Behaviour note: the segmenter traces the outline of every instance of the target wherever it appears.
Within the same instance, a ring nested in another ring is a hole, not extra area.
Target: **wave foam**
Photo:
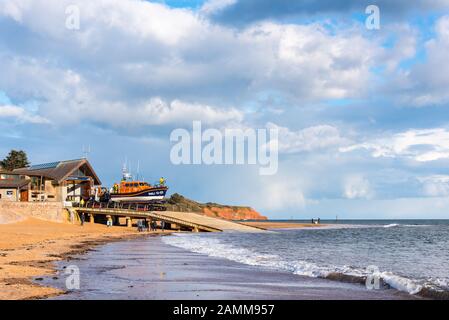
[[[398,224],[390,224],[382,226],[385,228],[397,227],[400,225]]]
[[[224,243],[218,239],[207,236],[192,235],[184,234],[177,234],[161,238],[167,244],[182,248],[189,251],[207,255],[213,257],[222,258],[249,265],[265,267],[272,269],[290,272],[294,274],[303,276],[335,279],[336,274],[358,278],[362,281],[368,274],[366,270],[347,266],[324,266],[305,261],[296,261],[292,262],[283,260],[281,257],[275,254],[266,254],[258,253],[248,249],[237,247],[231,244]],[[376,275],[382,279],[389,285],[395,289],[413,294],[419,293],[424,287],[415,281],[389,272],[378,272]]]

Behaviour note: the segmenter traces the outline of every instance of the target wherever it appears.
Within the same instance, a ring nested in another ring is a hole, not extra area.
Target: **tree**
[[[29,164],[26,153],[24,151],[20,150],[11,150],[7,157],[1,161],[0,160],[0,165],[3,169],[11,171],[17,168],[20,168],[29,166]]]

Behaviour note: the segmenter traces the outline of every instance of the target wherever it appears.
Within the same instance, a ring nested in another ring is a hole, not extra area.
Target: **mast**
[[[124,165],[123,163],[122,172],[122,180],[124,181],[128,181],[128,179],[131,179],[131,174],[128,172],[126,160],[125,161]]]

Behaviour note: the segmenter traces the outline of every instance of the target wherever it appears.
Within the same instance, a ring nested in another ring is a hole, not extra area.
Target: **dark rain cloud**
[[[244,25],[262,20],[271,19],[275,20],[289,18],[310,18],[311,14],[319,16],[324,15],[360,13],[364,13],[367,6],[373,4],[379,6],[382,13],[388,16],[402,17],[405,13],[421,12],[425,11],[432,12],[442,10],[449,10],[449,0],[418,0],[414,1],[404,0],[345,0],[341,1],[329,0],[239,0],[235,3],[212,13],[211,18],[220,23],[236,25]]]

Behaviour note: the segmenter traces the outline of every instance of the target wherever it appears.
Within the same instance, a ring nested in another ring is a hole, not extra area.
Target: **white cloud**
[[[266,210],[280,210],[288,208],[303,208],[306,204],[306,200],[302,191],[299,185],[295,184],[295,182],[287,180],[282,181],[278,179],[276,180],[271,179],[271,180],[264,183],[261,191],[257,193],[258,199],[254,201],[261,209]]]
[[[418,177],[418,181],[422,182],[423,187],[423,191],[425,195],[433,197],[449,196],[449,175],[432,175],[430,176]]]
[[[344,196],[348,199],[357,199],[361,198],[368,199],[373,196],[373,192],[370,185],[369,181],[360,175],[351,175],[345,179],[344,184]]]
[[[400,157],[409,158],[421,162],[425,162],[449,158],[449,131],[443,128],[433,128],[435,129],[410,130],[381,138],[345,147],[338,149],[342,152],[349,152],[360,149],[364,149],[370,151],[372,156],[376,158],[381,157]]]
[[[412,58],[416,55],[417,47],[417,43],[419,31],[407,23],[392,23],[394,24],[389,24],[384,27],[385,31],[385,37],[384,42],[388,42],[388,37],[392,37],[392,35],[396,35],[396,40],[392,48],[385,49],[381,52],[379,57],[380,61],[384,61],[387,71],[393,73],[397,72],[397,68],[402,61]]]
[[[338,129],[338,128],[328,125],[321,125],[309,127],[298,131],[292,131],[288,128],[279,126],[273,123],[267,123],[267,128],[278,129],[279,137],[279,151],[286,153],[308,152],[318,150],[336,148],[349,144],[350,140],[342,137]]]
[[[126,126],[133,125],[137,126],[154,125],[191,125],[193,120],[197,120],[209,125],[221,125],[228,122],[239,122],[243,120],[243,113],[235,109],[222,109],[208,105],[194,104],[176,100],[169,102],[164,101],[160,98],[154,98],[139,106],[117,105],[102,105],[93,112],[83,116],[87,119],[91,118],[97,121],[101,121],[119,126]]]
[[[32,114],[23,108],[18,106],[10,105],[0,105],[0,118],[13,119],[21,123],[29,123],[40,124],[49,123],[49,121],[41,116]]]
[[[87,106],[94,108],[102,104],[110,106],[110,113],[124,105],[130,110],[138,108],[155,97],[160,97],[165,101],[185,101],[197,105],[234,106],[248,101],[267,89],[300,101],[313,101],[362,95],[370,79],[370,69],[379,53],[378,44],[362,37],[360,29],[329,30],[316,23],[305,25],[279,24],[267,22],[239,30],[214,24],[190,9],[175,9],[161,4],[134,0],[113,0],[103,1],[69,0],[54,1],[4,0],[0,6],[0,15],[16,21],[20,29],[28,31],[27,36],[22,38],[20,47],[2,40],[0,86],[9,96],[20,96],[22,100],[35,99],[42,101],[43,116],[67,118],[69,112],[74,120],[83,118],[71,111],[86,111]],[[65,28],[65,10],[66,5],[78,5],[81,13],[81,30],[75,31]],[[229,2],[213,1],[208,6],[224,5]],[[34,47],[39,38],[39,54]],[[211,117],[224,117],[215,115],[206,107]]]
[[[201,13],[207,15],[213,14],[226,8],[238,2],[236,1],[238,0],[207,0],[202,6],[200,10]]]
[[[409,106],[420,107],[442,105],[449,102],[449,92],[447,89],[449,86],[449,66],[447,63],[447,53],[449,50],[449,16],[447,15],[440,18],[435,25],[435,37],[429,40],[425,44],[425,61],[416,64],[408,70],[404,70],[399,72],[395,80],[390,85],[398,94],[400,102],[404,105]]]
[[[253,31],[269,35],[275,40],[275,59],[272,63],[267,79],[272,87],[288,92],[294,97],[301,97],[302,101],[311,99],[315,100],[338,99],[358,97],[363,95],[371,78],[370,68],[375,64],[375,60],[381,52],[379,45],[376,41],[369,41],[361,36],[360,29],[335,30],[335,34],[333,34],[320,24],[296,25],[281,25],[273,23],[264,23],[255,27]]]

